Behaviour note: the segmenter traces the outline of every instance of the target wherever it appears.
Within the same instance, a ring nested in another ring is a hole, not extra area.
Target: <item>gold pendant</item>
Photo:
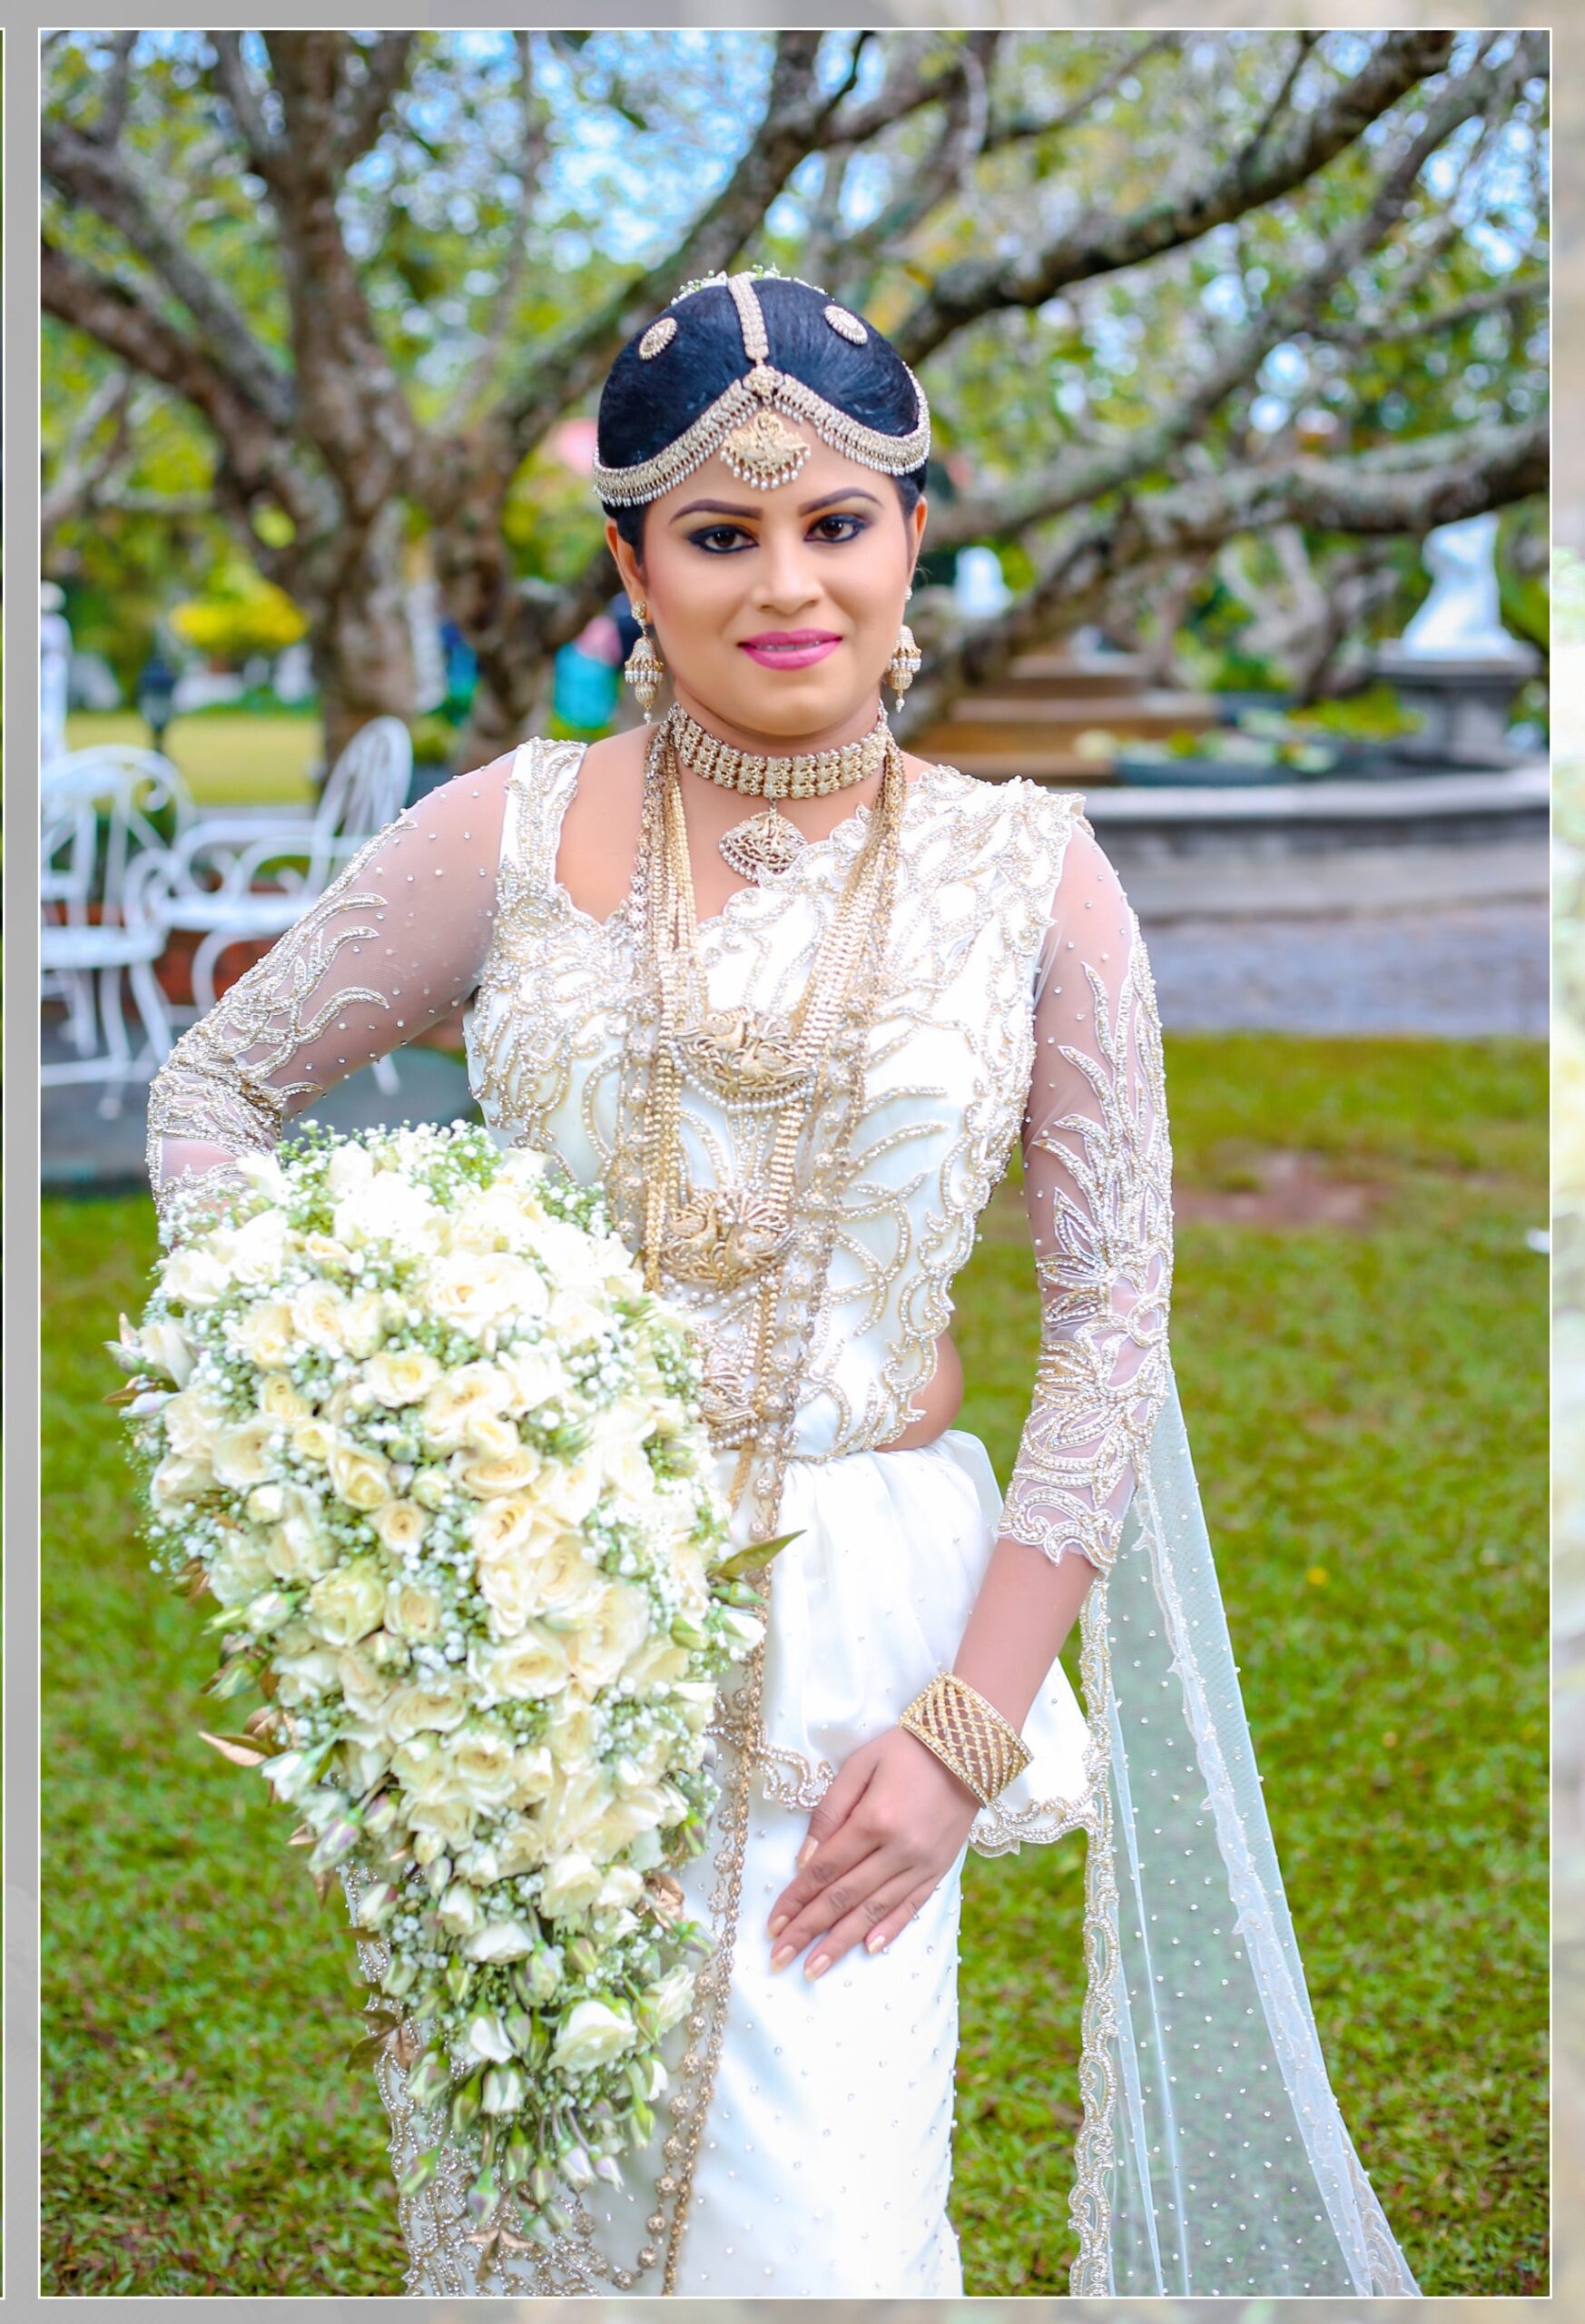
[[[808,843],[803,833],[788,819],[770,807],[728,830],[718,842],[719,852],[733,870],[743,878],[760,881],[786,871]]]
[[[786,1105],[812,1086],[813,1067],[750,1009],[737,1008],[707,1013],[694,1025],[671,1036],[668,1044],[677,1071],[689,1082],[725,1103],[763,1109]]]
[[[724,1289],[753,1277],[779,1257],[791,1238],[791,1221],[780,1205],[753,1188],[724,1187],[692,1190],[667,1217],[662,1246],[663,1266],[674,1278]]]

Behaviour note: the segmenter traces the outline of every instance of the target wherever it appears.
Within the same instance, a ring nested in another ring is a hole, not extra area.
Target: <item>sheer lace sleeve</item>
[[[286,1121],[352,1071],[441,1022],[472,993],[484,963],[494,922],[500,845],[510,757],[443,785],[373,836],[275,946],[228,989],[213,1009],[183,1032],[150,1086],[148,1118],[148,1173],[162,1223],[243,1153],[273,1151]]]
[[[1142,1456],[1169,1384],[1167,1324],[1172,1264],[1171,1167],[1159,1024],[1150,969],[1137,919],[1086,817],[1076,815],[1038,967],[1034,1009],[1035,1053],[1022,1137],[1027,1203],[1041,1298],[1041,1342],[1034,1393],[1005,1503],[1002,1532],[1038,1546],[1054,1560],[1076,1551],[1103,1572],[1111,1565]]]

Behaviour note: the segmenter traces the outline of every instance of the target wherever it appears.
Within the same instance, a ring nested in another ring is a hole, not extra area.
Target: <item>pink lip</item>
[[[766,632],[740,642],[742,649],[763,666],[787,669],[800,669],[811,665],[826,657],[842,641],[835,634],[805,630],[794,632]]]

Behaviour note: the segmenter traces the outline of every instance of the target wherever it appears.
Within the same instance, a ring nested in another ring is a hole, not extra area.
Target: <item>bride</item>
[[[802,281],[742,272],[688,285],[616,358],[600,401],[595,487],[643,635],[627,666],[647,723],[590,746],[537,739],[438,790],[372,839],[292,931],[179,1041],[150,1095],[150,1173],[169,1236],[237,1154],[272,1147],[287,1120],[337,1080],[468,1004],[471,1085],[493,1130],[600,1181],[650,1281],[690,1311],[706,1351],[706,1414],[738,1541],[795,1533],[771,1570],[766,1643],[716,1703],[718,1810],[683,1887],[717,1940],[690,2015],[667,2036],[670,2084],[652,2141],[618,2187],[568,2189],[549,2249],[467,2212],[460,2167],[401,2201],[412,2293],[946,2297],[964,2287],[949,2214],[960,1876],[965,1858],[1087,1835],[1081,2120],[1073,2154],[1074,2294],[1416,2293],[1330,2092],[1260,1791],[1169,1359],[1170,1163],[1158,1016],[1140,929],[1075,793],[976,780],[901,752],[885,720],[919,660],[902,615],[925,527],[929,412],[915,377],[874,328]],[[1019,1141],[1044,1324],[1030,1407],[1005,1500],[979,1439],[956,1425],[963,1374],[950,1332],[953,1280]],[[399,2175],[423,2143],[392,2052],[379,2066]],[[1078,1620],[1083,1707],[1057,1656]]]

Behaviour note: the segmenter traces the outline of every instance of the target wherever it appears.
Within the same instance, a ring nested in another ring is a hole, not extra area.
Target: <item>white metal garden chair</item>
[[[331,770],[314,815],[292,823],[224,812],[199,815],[167,861],[162,881],[161,912],[171,931],[194,931],[200,939],[192,961],[195,1013],[203,1014],[216,1003],[214,968],[227,949],[237,942],[275,938],[289,930],[363,843],[400,812],[411,778],[411,743],[405,724],[396,718],[379,718],[358,732]],[[388,1096],[399,1088],[395,1068],[382,1058],[374,1068],[378,1086]]]
[[[168,1055],[172,1037],[169,1014],[153,967],[165,946],[166,930],[158,905],[171,830],[181,830],[184,797],[176,773],[154,753],[80,753],[53,763],[41,782],[40,1001],[59,1000],[66,1007],[65,1045],[74,1054],[45,1059],[41,1067],[42,1085],[103,1082],[99,1112],[108,1118],[120,1113],[125,1082],[146,1080]],[[143,1029],[143,1045],[135,1049],[128,1033],[123,977]]]

